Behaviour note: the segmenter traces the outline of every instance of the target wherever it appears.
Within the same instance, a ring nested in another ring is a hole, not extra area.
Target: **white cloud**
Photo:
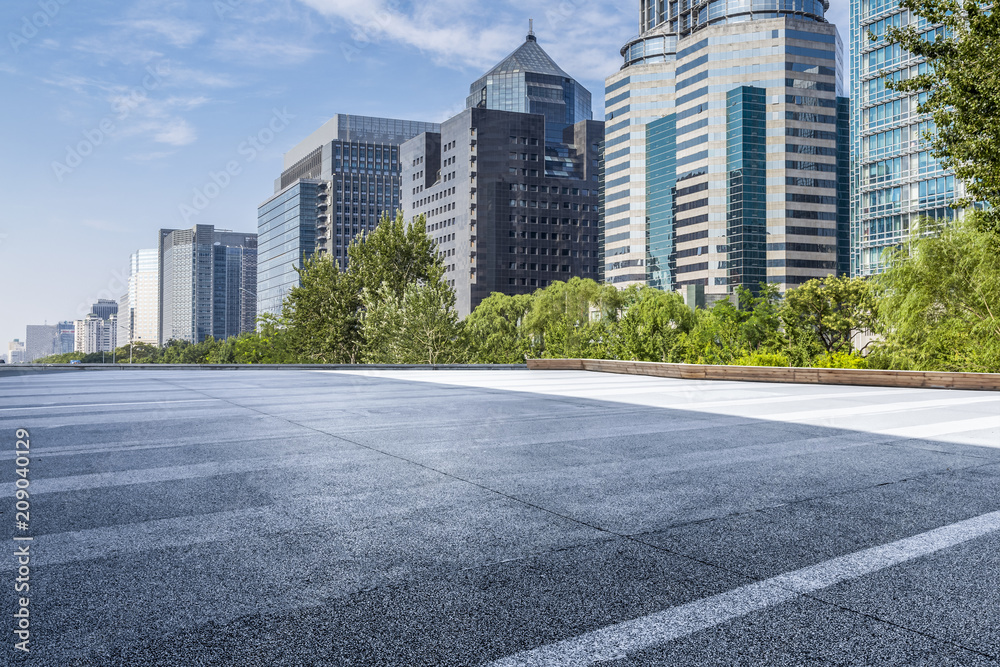
[[[241,33],[221,38],[215,44],[215,49],[219,56],[227,60],[262,65],[276,65],[283,66],[301,64],[318,55],[321,51],[302,43],[245,33]]]
[[[438,65],[485,70],[519,46],[527,31],[529,18],[533,18],[539,42],[561,67],[577,79],[590,82],[596,106],[602,106],[603,86],[595,90],[594,82],[601,82],[621,66],[619,47],[638,30],[633,7],[593,0],[563,0],[559,2],[539,3],[535,0],[414,0],[405,11],[388,0],[299,0],[329,18],[347,24],[350,39],[339,46],[345,55],[356,55],[384,40],[397,42],[428,53]]]
[[[124,28],[126,32],[134,36],[152,33],[165,38],[173,46],[183,48],[190,46],[200,38],[205,32],[204,28],[196,23],[169,18],[157,18],[155,19],[138,19],[118,22],[114,25]]]
[[[11,74],[17,74],[18,72],[16,68],[12,65],[5,63],[0,62],[0,72]]]

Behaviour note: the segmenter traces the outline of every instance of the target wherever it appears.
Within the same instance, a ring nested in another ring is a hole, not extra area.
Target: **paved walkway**
[[[11,453],[18,427],[31,433],[31,664],[410,665],[993,665],[1000,651],[1000,393],[700,382],[574,372],[454,372],[159,371],[25,376],[0,380],[0,443]],[[0,477],[0,520],[14,536],[14,455],[9,452]],[[16,558],[0,556],[0,613],[9,620],[15,609]],[[2,654],[20,663],[9,629]]]

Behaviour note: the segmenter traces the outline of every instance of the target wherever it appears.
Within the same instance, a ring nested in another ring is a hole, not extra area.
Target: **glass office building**
[[[312,257],[316,250],[317,226],[321,203],[328,198],[329,183],[318,180],[298,180],[260,206],[258,214],[258,313],[280,314],[284,299],[293,288],[299,284],[299,278],[296,268],[302,266],[304,261]]]
[[[640,4],[640,34],[623,47],[624,68],[606,80],[605,204],[605,274],[615,285],[648,284],[664,289],[703,285],[708,296],[722,299],[740,285],[755,289],[761,281],[776,284],[781,290],[836,272],[848,247],[838,247],[838,226],[846,229],[846,198],[837,174],[846,169],[848,121],[837,112],[847,102],[842,94],[843,48],[834,25],[825,22],[823,2],[719,0],[705,4],[643,0]]]
[[[341,268],[347,268],[347,248],[356,236],[374,230],[383,215],[394,216],[401,206],[399,145],[421,133],[440,131],[438,124],[415,121],[339,114],[285,155],[284,170],[275,183],[275,195],[258,208],[259,260],[259,313],[279,314],[284,297],[299,283],[294,268],[314,254],[331,256]]]
[[[600,156],[605,124],[591,120],[590,95],[547,56],[531,33],[523,44],[472,86],[467,109],[441,124],[440,132],[428,132],[405,143],[400,151],[403,168],[403,210],[409,221],[423,214],[428,231],[445,266],[445,280],[455,289],[457,313],[465,317],[494,292],[511,295],[529,294],[556,281],[580,277],[600,280]]]
[[[257,252],[257,235],[216,230],[212,225],[197,225],[191,230],[160,230],[158,254],[160,343],[166,345],[171,339],[199,343],[210,337],[222,339],[254,330],[256,318]]]
[[[557,144],[562,142],[564,130],[578,122],[593,119],[591,93],[558,66],[537,42],[534,32],[530,31],[524,43],[495,67],[471,85],[466,108],[481,108],[543,115],[546,120],[546,143]]]
[[[854,276],[874,275],[885,270],[884,252],[906,241],[916,222],[923,217],[950,222],[957,213],[949,205],[962,195],[961,186],[950,172],[944,171],[931,154],[926,135],[935,131],[933,120],[916,112],[921,95],[891,91],[885,86],[888,81],[899,81],[926,72],[927,64],[884,39],[889,27],[905,27],[916,24],[932,34],[936,29],[904,10],[893,0],[851,0],[851,70],[852,74],[851,119],[852,153],[850,225],[851,271]]]

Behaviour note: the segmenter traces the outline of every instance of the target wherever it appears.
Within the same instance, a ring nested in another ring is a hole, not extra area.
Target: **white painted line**
[[[628,654],[647,649],[714,627],[726,622],[791,600],[800,595],[810,593],[944,550],[1000,530],[1000,512],[993,512],[885,545],[864,550],[651,615],[610,626],[566,640],[527,651],[490,663],[488,667],[535,667],[561,665],[583,665],[626,658]]]
[[[845,416],[854,417],[865,415],[876,415],[901,412],[910,412],[929,409],[955,407],[960,408],[967,405],[982,403],[995,402],[1000,410],[1000,396],[983,395],[985,396],[957,396],[953,398],[924,401],[914,401],[849,407],[833,409],[827,408],[814,410],[773,414],[763,414],[757,415],[763,419],[781,421],[797,421]]]
[[[6,412],[10,411],[17,412],[31,410],[40,410],[71,409],[102,407],[136,406],[145,405],[157,405],[172,404],[214,402],[223,400],[221,399],[192,399],[190,400],[154,401],[144,402],[107,403],[103,404],[66,404],[28,407],[0,408],[0,412]]]
[[[60,493],[136,485],[168,482],[298,467],[321,467],[335,458],[336,449],[326,454],[309,453],[208,462],[204,463],[153,468],[46,478],[31,481],[32,494]],[[15,494],[15,483],[0,484],[0,497],[9,497]]]
[[[877,433],[884,435],[924,439],[991,429],[1000,429],[1000,416],[942,422],[881,430]],[[981,443],[986,446],[1000,447],[1000,433],[993,444]]]

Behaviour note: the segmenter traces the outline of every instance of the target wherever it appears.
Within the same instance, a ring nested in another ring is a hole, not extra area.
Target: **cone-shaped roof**
[[[524,43],[484,76],[491,76],[511,72],[529,72],[567,78],[571,78],[566,72],[562,70],[538,44],[534,34],[529,34]]]

